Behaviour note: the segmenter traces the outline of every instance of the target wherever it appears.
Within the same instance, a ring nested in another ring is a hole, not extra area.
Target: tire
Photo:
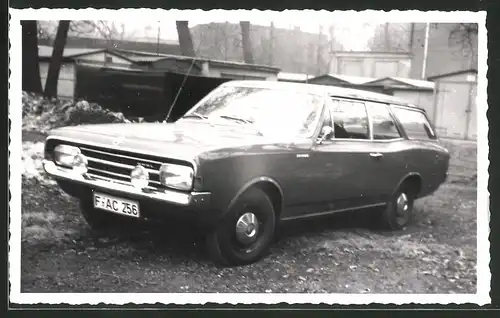
[[[250,264],[259,260],[267,253],[274,238],[276,220],[273,205],[268,195],[263,191],[257,188],[250,188],[239,197],[233,206],[221,220],[215,228],[206,236],[207,250],[214,262],[221,265],[228,266],[237,266]],[[247,227],[245,231],[242,230],[244,224],[240,220],[249,221],[251,217],[250,213],[255,216],[254,223],[258,224],[254,236],[250,237],[253,234],[252,229]],[[240,231],[237,230],[237,224],[240,224]],[[249,242],[243,244],[242,240],[248,240]]]
[[[409,184],[403,183],[399,188],[392,196],[386,207],[382,211],[381,215],[381,219],[382,227],[388,230],[394,231],[403,229],[411,222],[413,218],[414,202],[414,195],[415,191]],[[401,204],[397,204],[399,200]],[[403,207],[406,206],[406,209]]]

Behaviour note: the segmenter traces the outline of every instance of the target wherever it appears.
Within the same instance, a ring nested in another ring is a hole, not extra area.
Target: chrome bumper
[[[107,190],[120,192],[129,195],[140,198],[155,200],[182,206],[192,206],[209,205],[210,193],[208,192],[199,192],[181,193],[169,190],[161,190],[148,188],[144,189],[139,189],[124,183],[120,183],[98,178],[75,173],[68,169],[59,167],[54,162],[44,159],[43,164],[44,169],[52,178],[65,180],[84,185],[97,189]]]

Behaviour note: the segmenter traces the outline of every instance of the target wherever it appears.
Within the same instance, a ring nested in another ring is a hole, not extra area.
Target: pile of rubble
[[[45,133],[54,128],[65,126],[71,126],[83,124],[116,123],[123,123],[130,122],[122,113],[116,112],[112,112],[94,103],[90,103],[86,101],[69,101],[54,99],[47,99],[35,94],[23,92],[22,100],[23,130],[28,131],[36,131],[41,133]]]

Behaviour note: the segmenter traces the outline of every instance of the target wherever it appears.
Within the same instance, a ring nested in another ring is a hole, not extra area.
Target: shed
[[[440,135],[452,138],[469,139],[477,139],[477,105],[476,101],[477,93],[477,69],[468,69],[454,72],[437,75],[429,77],[428,80],[434,82],[436,87],[436,92],[434,102],[434,111],[432,119],[437,130]]]
[[[280,70],[279,68],[271,66],[254,64],[249,64],[241,62],[215,60],[198,57],[194,57],[164,54],[157,54],[146,52],[122,50],[115,50],[128,57],[136,63],[135,68],[139,68],[150,71],[155,70],[162,70],[183,73],[187,73],[189,69],[189,74],[194,75],[199,75],[209,77],[224,78],[238,80],[244,79],[261,80],[277,80],[277,76]]]
[[[98,68],[107,68],[127,70],[139,70],[148,71],[169,72],[219,78],[239,80],[243,79],[262,80],[276,80],[280,69],[272,66],[251,64],[239,62],[222,61],[165,54],[158,54],[140,51],[132,51],[120,49],[98,49],[76,48],[65,48],[63,55],[63,62],[60,73],[58,87],[58,98],[73,98],[76,84],[76,70],[75,65],[92,66]],[[43,86],[45,84],[52,55],[52,47],[39,45],[40,73]]]
[[[105,49],[91,49],[65,48],[63,52],[63,62],[60,69],[58,87],[58,98],[73,98],[76,84],[76,70],[75,65],[79,64],[87,66],[113,67],[120,68],[129,68],[134,62],[128,58],[115,52]],[[49,66],[52,56],[53,47],[40,45],[38,48],[40,71],[40,75],[43,88],[45,85]]]
[[[403,99],[426,110],[427,113],[431,119],[434,111],[434,83],[429,81],[397,77],[385,77],[369,82],[363,84],[363,89],[369,87],[378,87],[383,93]]]

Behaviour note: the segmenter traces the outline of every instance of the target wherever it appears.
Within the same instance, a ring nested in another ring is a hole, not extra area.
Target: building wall
[[[80,65],[96,67],[115,67],[128,69],[132,64],[126,60],[111,54],[107,54],[106,52],[101,52],[99,53],[86,55],[76,58],[74,62],[63,63],[60,68],[58,87],[58,98],[73,98],[76,84],[75,63]],[[50,61],[40,61],[40,74],[43,88],[45,86]]]
[[[200,68],[196,64],[191,66],[192,62],[188,60],[164,59],[155,62],[148,66],[131,66],[137,68],[141,68],[147,70],[166,71],[185,74],[189,71],[189,75],[200,75],[201,73]]]
[[[75,72],[74,63],[65,63],[61,65],[59,76],[58,89],[58,97],[63,98],[73,98],[74,94],[75,80]],[[47,77],[50,62],[45,61],[41,61],[39,65],[40,67],[40,75],[42,84],[42,88],[45,88],[45,85]]]
[[[411,103],[424,109],[428,116],[431,121],[434,115],[434,91],[423,91],[411,90],[397,89],[393,91],[393,96],[403,99]]]
[[[379,78],[384,77],[408,77],[411,69],[411,57],[407,54],[381,53],[359,52],[354,52],[352,53],[337,53],[332,59],[330,66],[330,73],[343,75],[367,77]]]
[[[436,129],[440,135],[452,138],[467,139],[477,139],[477,107],[476,103],[477,91],[477,82],[474,74],[462,74],[446,77],[436,79],[436,93],[435,106],[436,112],[433,119],[435,123]]]
[[[432,23],[429,29],[428,54],[425,76],[426,77],[474,68],[477,68],[478,52],[478,48],[477,35],[471,37],[471,43],[463,42],[461,37],[458,34],[450,38],[450,32],[458,25],[455,23]],[[420,79],[422,74],[422,70],[424,54],[425,34],[425,23],[415,23],[414,29],[412,49],[412,68],[410,74],[410,78]]]
[[[119,57],[115,55],[104,52],[92,54],[82,56],[75,59],[79,64],[91,66],[95,65],[96,66],[110,66],[125,67],[129,67],[133,64],[131,62],[125,59]]]

